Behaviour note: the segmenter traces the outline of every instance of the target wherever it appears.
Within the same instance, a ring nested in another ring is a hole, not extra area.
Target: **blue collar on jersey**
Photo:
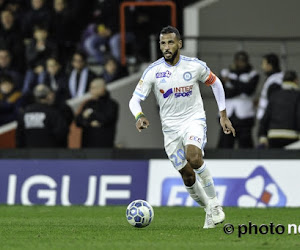
[[[165,60],[164,56],[163,58],[165,63],[168,67],[173,67],[179,65],[180,61],[181,62],[182,57],[180,54],[180,57],[177,63],[174,65],[173,66],[168,64]]]

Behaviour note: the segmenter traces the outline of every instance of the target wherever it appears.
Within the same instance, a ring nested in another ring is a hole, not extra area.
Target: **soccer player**
[[[139,132],[148,127],[150,123],[143,112],[140,104],[141,100],[145,100],[153,88],[160,110],[160,116],[164,138],[164,142],[165,150],[175,169],[179,171],[181,175],[186,188],[190,195],[199,205],[205,209],[206,213],[204,228],[214,228],[216,224],[221,223],[225,220],[225,215],[216,196],[213,179],[208,168],[203,159],[206,140],[206,118],[198,83],[199,81],[209,86],[211,86],[220,112],[220,123],[225,134],[232,133],[235,137],[235,131],[230,121],[227,116],[225,106],[225,96],[223,87],[221,82],[207,66],[204,62],[198,59],[180,55],[180,50],[182,47],[182,42],[180,34],[178,30],[171,26],[164,27],[160,34],[160,47],[163,57],[150,65],[144,72],[137,86],[129,103],[129,107],[136,120],[136,127]]]

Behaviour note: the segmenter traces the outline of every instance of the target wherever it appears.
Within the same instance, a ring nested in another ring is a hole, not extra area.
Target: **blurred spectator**
[[[118,117],[118,105],[115,101],[110,98],[109,92],[107,92],[104,80],[100,78],[97,78],[92,81],[89,92],[91,93],[92,99],[86,102],[83,106],[79,114],[76,119],[77,126],[81,127],[83,128],[82,137],[82,147],[113,147],[114,143],[116,128],[117,121]]]
[[[44,76],[42,82],[43,83],[48,86],[51,90],[55,92],[56,100],[56,102],[61,103],[65,102],[66,100],[70,98],[70,95],[68,91],[68,84],[67,86],[68,80],[67,76],[65,73],[62,69],[61,65],[58,60],[54,57],[51,57],[47,59],[46,64],[46,71],[44,72]]]
[[[282,88],[271,95],[267,108],[263,117],[260,121],[260,125],[259,132],[260,139],[259,140],[260,146],[264,145],[265,147],[274,148],[281,148],[289,144],[299,140],[300,130],[300,95],[298,79],[296,72],[292,71],[287,71],[284,76]]]
[[[65,145],[65,139],[68,132],[68,128],[66,120],[63,116],[60,111],[56,109],[53,105],[54,101],[54,93],[46,85],[40,84],[35,87],[33,92],[36,102],[26,107],[24,113],[21,114],[18,120],[18,126],[16,132],[16,141],[17,147],[38,148],[47,148],[62,147],[62,145]]]
[[[68,91],[68,87],[67,83],[68,81],[67,76],[63,70],[57,58],[53,57],[49,57],[46,62],[46,71],[42,72],[42,77],[40,77],[40,81],[51,89],[55,94],[55,98],[54,105],[61,113],[65,119],[67,123],[67,127],[69,127],[74,118],[74,114],[70,107],[66,104],[66,100],[70,98],[70,95]],[[68,137],[68,133],[66,133],[65,138],[61,146],[63,147],[67,147]]]
[[[104,79],[106,83],[109,83],[120,78],[121,76],[121,74],[120,67],[117,61],[112,57],[111,57],[107,59],[104,66],[104,70],[102,76],[100,77]]]
[[[96,76],[94,73],[89,70],[87,64],[86,60],[86,56],[83,52],[79,51],[78,51],[73,54],[72,63],[73,70],[71,72],[69,78],[68,86],[70,94],[72,98],[76,97],[80,97],[82,96],[88,91],[90,83]]]
[[[54,8],[52,12],[51,19],[51,25],[50,29],[51,37],[54,40],[58,47],[60,57],[59,59],[64,65],[70,57],[72,52],[74,52],[76,43],[78,40],[77,36],[78,31],[76,26],[74,22],[75,22],[75,13],[72,8],[67,6],[67,0],[54,0],[53,2]]]
[[[263,116],[265,112],[265,110],[268,104],[268,101],[272,93],[279,89],[283,79],[283,72],[281,72],[279,59],[277,55],[271,53],[264,56],[262,60],[262,69],[266,75],[268,77],[267,78],[264,83],[261,93],[258,105],[258,108],[256,116],[258,120],[262,119]]]
[[[236,137],[230,136],[223,133],[223,130],[220,134],[219,143],[219,148],[234,148],[235,139],[237,140],[239,148],[252,148],[253,144],[252,133],[251,133],[255,118],[255,111],[253,103],[253,95],[256,89],[259,80],[259,76],[258,74],[249,63],[249,57],[247,53],[243,51],[235,53],[233,64],[227,69],[223,69],[221,72],[221,80],[224,87],[226,98],[226,106],[227,114],[236,130]]]
[[[22,104],[22,96],[21,92],[17,89],[14,83],[12,78],[9,76],[2,76],[0,79],[0,126],[1,126],[17,119],[18,111]]]
[[[8,10],[12,12],[14,16],[15,20],[15,23],[17,23],[17,25],[21,26],[21,24],[24,18],[25,12],[26,14],[25,8],[26,10],[26,4],[24,0],[9,0],[6,6],[6,10]]]
[[[22,75],[11,66],[11,55],[8,49],[2,48],[0,48],[0,76],[3,75],[10,75],[8,76],[12,77],[13,81],[16,85],[16,87],[21,88],[22,86]]]
[[[24,47],[22,35],[21,31],[18,26],[15,22],[13,13],[9,10],[5,10],[1,12],[1,17],[0,38],[0,47],[9,49],[12,55],[13,60],[13,64],[18,70],[23,72],[25,70],[24,65]]]
[[[88,26],[83,34],[83,46],[88,55],[95,58],[97,62],[102,65],[105,63],[107,56],[113,56],[120,63],[120,33],[119,10],[120,0],[95,0],[93,5],[93,23]],[[126,43],[133,44],[135,39],[134,33],[132,29],[130,29],[131,32],[126,32]],[[126,18],[126,28],[127,30],[132,26],[128,23],[131,23],[131,18]]]
[[[26,48],[26,55],[27,63],[30,68],[35,68],[35,66],[40,65],[45,65],[45,63],[46,59],[50,56],[56,55],[57,53],[57,48],[55,44],[51,41],[49,40],[48,31],[45,27],[41,26],[36,26],[34,29],[33,38],[30,42]]]
[[[89,56],[94,57],[98,64],[99,64],[103,65],[105,61],[105,58],[111,54],[116,55],[120,52],[116,52],[119,50],[120,45],[119,44],[116,48],[115,46],[111,46],[112,44],[112,30],[107,26],[103,24],[98,25],[94,24],[90,25],[89,25],[87,29],[86,34],[89,33],[85,39],[84,42],[84,48],[86,52],[87,52]]]
[[[94,56],[99,64],[104,64],[106,55],[111,53],[116,60],[120,61],[120,37],[119,32],[120,28],[119,23],[119,10],[120,0],[95,0],[93,7],[93,24],[87,28],[93,30],[90,37],[86,38],[84,42],[84,46],[90,56]],[[131,37],[127,37],[128,39]],[[128,26],[128,19],[127,24]]]
[[[58,60],[58,59],[54,57],[51,57],[47,59],[46,64],[46,69],[45,74],[43,78],[44,78],[42,82],[46,84],[47,86],[51,88],[52,91],[56,92],[60,87],[61,86],[65,85],[67,81],[67,77],[63,70],[62,69],[61,65]]]
[[[40,83],[43,81],[40,79],[44,70],[45,70],[45,65],[46,61],[49,57],[57,54],[57,49],[55,45],[48,39],[48,30],[41,26],[36,26],[34,30],[34,37],[31,41],[26,47],[26,56],[27,64],[29,68],[26,73],[25,77],[24,82],[23,92],[25,93],[32,90],[36,84]]]
[[[25,14],[24,19],[22,22],[23,28],[23,33],[25,38],[30,38],[33,32],[33,28],[36,26],[41,25],[45,27],[49,28],[50,24],[51,14],[50,10],[47,7],[45,3],[46,0],[31,0],[31,10],[30,10]]]

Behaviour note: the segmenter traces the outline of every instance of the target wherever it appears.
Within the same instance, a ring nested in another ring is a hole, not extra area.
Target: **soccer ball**
[[[126,217],[129,224],[135,227],[141,228],[144,227],[148,226],[153,220],[154,216],[154,212],[152,206],[147,202],[143,200],[136,200],[131,202],[128,206],[126,210]]]

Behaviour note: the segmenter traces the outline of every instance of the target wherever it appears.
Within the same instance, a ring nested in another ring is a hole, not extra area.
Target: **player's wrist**
[[[227,118],[227,113],[225,108],[224,110],[220,111],[220,117],[223,118]]]
[[[143,112],[139,112],[135,117],[135,119],[137,122],[140,118],[145,117],[144,113]]]

